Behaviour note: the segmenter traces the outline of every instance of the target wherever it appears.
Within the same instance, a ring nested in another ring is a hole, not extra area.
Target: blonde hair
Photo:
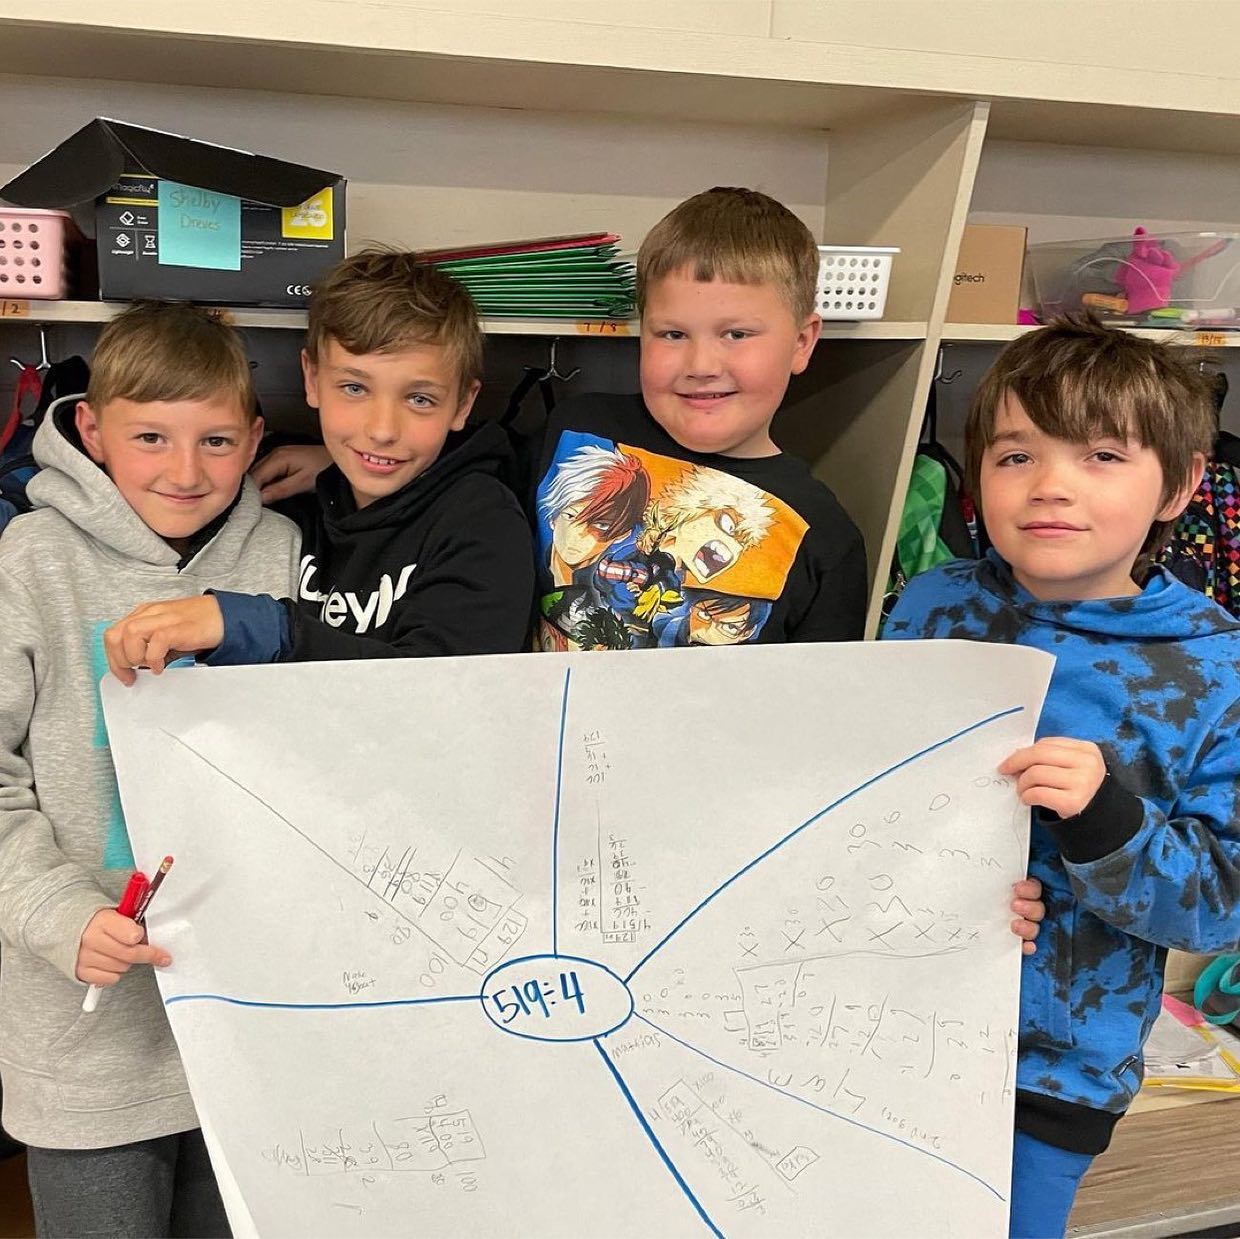
[[[476,308],[467,290],[453,278],[420,261],[416,253],[371,248],[339,262],[315,287],[309,301],[309,322],[305,348],[310,360],[317,362],[329,338],[334,340],[345,350],[355,355],[395,352],[417,343],[443,346],[459,376],[462,396],[467,386],[482,378],[483,339]]]
[[[1212,376],[1203,371],[1204,354],[1138,337],[1104,325],[1088,315],[1057,319],[1042,329],[1028,333],[1006,346],[981,380],[973,398],[965,429],[965,470],[968,489],[980,501],[980,475],[984,453],[994,443],[997,413],[1008,394],[1017,400],[1035,426],[1048,436],[1080,444],[1103,436],[1135,441],[1155,453],[1163,474],[1163,503],[1168,502],[1192,481],[1195,454],[1209,455],[1218,427]],[[1172,522],[1154,522],[1141,556],[1157,552],[1170,530]]]
[[[639,248],[636,269],[638,311],[643,310],[651,283],[689,266],[695,280],[772,286],[785,300],[799,324],[814,314],[819,258],[816,242],[806,225],[783,205],[762,192],[746,188],[716,187],[685,200],[655,225]]]
[[[248,417],[254,418],[256,405],[249,360],[238,332],[215,313],[191,304],[154,301],[137,302],[104,327],[94,351],[86,400],[98,412],[118,398],[144,403],[206,399],[217,395],[234,396]]]
[[[745,547],[754,547],[765,537],[773,522],[774,514],[763,492],[745,481],[717,471],[691,467],[664,489],[657,502],[659,526],[664,533],[688,521],[713,512],[729,511],[735,519],[734,538]]]

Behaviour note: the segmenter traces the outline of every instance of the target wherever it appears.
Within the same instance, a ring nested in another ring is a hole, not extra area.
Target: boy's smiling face
[[[1134,441],[1100,437],[1081,444],[1054,437],[1038,429],[1019,402],[1009,392],[996,413],[993,442],[982,456],[980,480],[982,510],[988,534],[1019,583],[1040,601],[1074,601],[1125,596],[1140,592],[1130,574],[1154,522],[1175,519],[1200,481],[1203,460],[1198,456],[1195,476],[1168,501],[1161,465],[1155,451]]]
[[[330,455],[349,483],[358,509],[394,493],[425,471],[438,459],[448,434],[463,428],[481,384],[474,382],[463,389],[461,378],[445,347],[433,343],[411,344],[396,351],[358,355],[347,352],[335,339],[328,338],[316,361],[302,354],[307,404],[319,411],[322,437]]]
[[[647,290],[641,328],[640,374],[644,402],[655,419],[680,445],[692,451],[744,458],[774,455],[778,450],[769,436],[770,425],[786,391],[791,376],[805,370],[822,326],[817,314],[800,323],[779,291],[772,284],[732,284],[717,280],[699,282],[686,267],[652,282]]]
[[[174,545],[191,538],[234,503],[255,453],[263,428],[262,418],[250,417],[234,394],[221,394],[197,400],[138,402],[123,398],[112,399],[99,410],[82,400],[76,407],[76,425],[83,444],[91,458],[103,466],[126,502],[153,531]]]

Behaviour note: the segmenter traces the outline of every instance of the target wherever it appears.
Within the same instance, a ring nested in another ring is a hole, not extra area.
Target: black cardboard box
[[[68,208],[85,233],[97,237],[100,297],[111,300],[163,298],[236,305],[303,306],[317,278],[345,255],[346,183],[338,174],[100,117],[91,122],[0,189],[0,197],[14,205]]]

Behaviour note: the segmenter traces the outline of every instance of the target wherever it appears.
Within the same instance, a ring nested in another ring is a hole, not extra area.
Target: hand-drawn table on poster
[[[134,852],[148,870],[168,851],[177,862],[153,910],[151,933],[176,959],[159,981],[238,1235],[445,1236],[902,1235],[1006,1235],[1019,960],[1007,904],[1026,857],[1028,818],[996,764],[1031,737],[1052,661],[1036,651],[948,642],[392,661],[183,671],[103,687],[108,726]]]

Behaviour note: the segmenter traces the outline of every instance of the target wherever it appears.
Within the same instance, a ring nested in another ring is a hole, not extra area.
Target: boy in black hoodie
[[[141,665],[159,673],[171,656],[193,652],[212,664],[515,652],[525,645],[533,590],[532,540],[521,507],[499,477],[509,449],[503,432],[493,426],[464,429],[480,385],[482,338],[474,305],[464,287],[406,253],[367,250],[339,263],[312,294],[303,364],[307,403],[319,411],[323,440],[334,464],[319,475],[314,494],[296,497],[283,510],[301,526],[303,540],[297,600],[225,592],[145,604],[112,627],[104,637],[110,668],[127,684]]]

